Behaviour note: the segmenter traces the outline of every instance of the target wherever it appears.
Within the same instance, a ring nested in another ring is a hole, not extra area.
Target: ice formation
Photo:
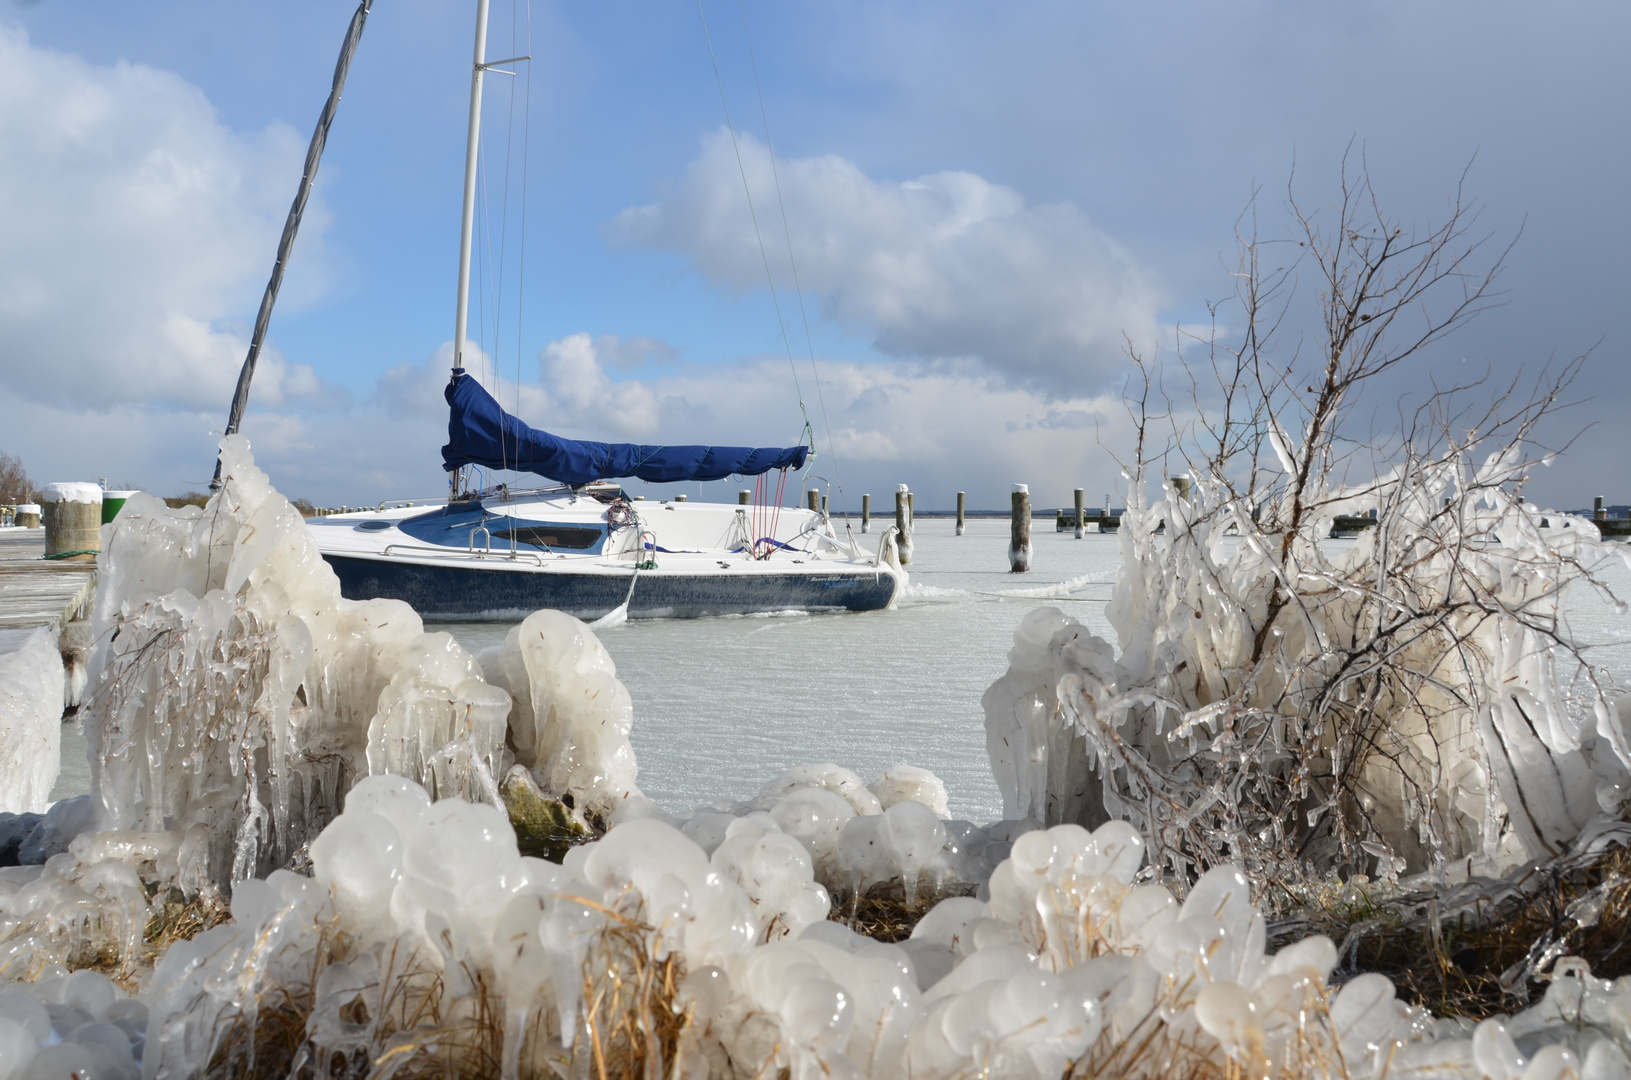
[[[44,812],[59,771],[61,727],[65,687],[64,667],[53,628],[42,628],[24,633],[17,647],[0,655],[0,813]]]
[[[453,797],[434,802],[415,782],[385,774],[361,780],[311,848],[312,877],[281,871],[235,890],[232,922],[170,947],[134,998],[97,973],[50,966],[0,993],[0,1077],[47,1077],[90,1066],[111,1076],[184,1077],[246,1069],[253,1055],[277,1052],[250,1039],[262,1007],[293,1002],[303,1011],[289,1072],[340,1061],[467,1070],[496,1047],[501,1076],[572,1075],[640,1031],[649,1076],[835,1076],[937,1080],[976,1075],[1033,1080],[1080,1074],[1154,1078],[1180,1074],[1502,1078],[1506,1080],[1631,1077],[1631,983],[1594,979],[1578,963],[1562,962],[1544,1000],[1521,1014],[1476,1024],[1440,1020],[1398,1001],[1385,978],[1364,975],[1331,989],[1337,949],[1319,936],[1266,955],[1264,924],[1241,872],[1225,865],[1203,876],[1181,904],[1163,885],[1136,883],[1145,848],[1134,828],[1115,821],[1092,833],[1071,824],[1023,834],[990,876],[987,901],[955,897],[933,908],[899,946],[871,941],[830,920],[804,848],[759,811],[739,817],[711,855],[673,826],[649,817],[624,822],[559,865],[522,857],[500,811]],[[0,871],[0,894],[44,893],[95,857],[86,846],[48,866]],[[650,1026],[663,1008],[680,1018],[666,1041]],[[133,874],[104,884],[110,896],[140,888]]]
[[[1366,487],[1307,496],[1320,510],[1294,532],[1279,531],[1274,503],[1254,517],[1227,485],[1199,478],[1184,497],[1169,483],[1165,499],[1147,505],[1136,482],[1119,530],[1123,561],[1108,613],[1120,651],[1052,608],[1032,613],[1017,631],[1008,672],[985,696],[988,740],[1007,815],[1095,825],[1111,818],[1131,819],[1153,840],[1157,860],[1180,874],[1233,857],[1269,873],[1278,859],[1390,876],[1406,869],[1493,872],[1559,853],[1594,815],[1618,812],[1631,788],[1627,726],[1598,673],[1575,662],[1561,605],[1569,588],[1595,588],[1594,569],[1624,556],[1583,520],[1541,510],[1511,494],[1528,464],[1503,451],[1478,466],[1456,460],[1401,470]],[[1338,554],[1321,547],[1333,517],[1381,504],[1379,523]]]
[[[644,802],[636,785],[637,768],[629,738],[634,710],[627,689],[617,680],[615,663],[591,630],[579,620],[558,611],[541,610],[511,629],[502,645],[485,650],[480,658],[489,683],[507,691],[512,702],[509,723],[517,762],[530,768],[544,790],[568,796],[575,809],[597,821],[609,821],[632,797]]]
[[[223,488],[206,507],[171,509],[152,496],[133,495],[105,533],[93,622],[96,645],[90,664],[88,701],[82,711],[103,829],[174,832],[180,839],[183,887],[221,886],[280,867],[337,812],[341,796],[356,777],[379,771],[407,773],[437,792],[497,800],[492,778],[508,765],[504,741],[508,696],[484,683],[477,662],[446,634],[425,634],[419,616],[399,601],[345,601],[297,513],[253,464],[246,440],[234,435],[221,443]]]
[[[0,1080],[82,1076],[159,1079],[210,1074],[600,1076],[801,1080],[1219,1076],[1631,1080],[1631,980],[1597,980],[1579,959],[1557,958],[1544,1000],[1517,1015],[1476,1024],[1437,1019],[1397,1000],[1387,979],[1365,974],[1332,988],[1337,949],[1321,936],[1267,954],[1265,923],[1239,867],[1219,863],[1174,896],[1133,823],[1040,823],[1113,810],[1171,825],[1112,785],[1082,785],[1095,761],[1135,767],[1113,718],[1145,709],[1188,741],[1224,712],[1172,712],[1172,682],[1139,690],[1138,670],[1058,612],[1043,608],[1022,623],[1008,672],[986,698],[1009,820],[986,826],[947,819],[945,787],[928,771],[897,765],[870,783],[834,764],[794,767],[744,803],[669,816],[639,794],[627,738],[632,709],[608,656],[586,626],[551,611],[535,614],[479,662],[396,604],[347,603],[239,441],[226,442],[226,491],[201,515],[134,497],[109,537],[89,709],[99,769],[97,798],[58,802],[23,842],[43,864],[0,868]],[[513,756],[547,790],[608,831],[553,863],[523,856],[491,783]],[[171,888],[200,893],[230,882],[231,921],[149,956],[143,943],[153,909]],[[909,939],[892,945],[861,937],[841,922],[844,907],[882,888],[923,912]],[[305,839],[309,875],[275,865]]]

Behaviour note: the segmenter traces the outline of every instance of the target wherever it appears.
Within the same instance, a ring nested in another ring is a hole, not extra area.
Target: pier
[[[88,617],[96,579],[96,563],[65,560],[45,560],[45,529],[0,529],[0,654],[13,651],[31,631],[41,627],[55,627],[60,634],[73,622]]]

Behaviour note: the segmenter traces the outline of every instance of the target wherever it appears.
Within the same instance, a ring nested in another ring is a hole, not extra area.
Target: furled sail
[[[717,446],[660,446],[569,440],[533,428],[506,412],[475,378],[457,368],[444,393],[450,408],[448,444],[442,449],[445,470],[451,471],[469,463],[489,468],[532,472],[565,484],[578,485],[601,479],[633,477],[652,482],[709,481],[736,475],[756,475],[780,468],[802,468],[809,454],[809,447],[763,448]]]

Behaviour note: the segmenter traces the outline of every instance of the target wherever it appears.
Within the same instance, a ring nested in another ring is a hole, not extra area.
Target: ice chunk
[[[14,813],[45,811],[60,767],[60,737],[65,691],[65,674],[54,628],[41,628],[27,633],[18,644],[5,639],[17,632],[0,630],[0,811]]]
[[[827,790],[844,798],[857,815],[881,814],[883,808],[877,796],[872,793],[854,772],[832,763],[825,764],[796,766],[762,788],[757,801],[759,808],[767,809],[789,793],[800,788],[817,788]]]
[[[888,769],[867,787],[878,798],[881,806],[885,810],[904,800],[916,801],[927,807],[942,819],[949,818],[948,794],[943,782],[929,770],[909,765],[897,765]]]
[[[43,818],[18,848],[18,862],[22,865],[39,865],[56,855],[67,851],[74,839],[94,828],[96,821],[96,808],[90,795],[61,800],[52,805]]]
[[[634,713],[628,692],[616,676],[616,665],[588,625],[560,611],[537,611],[510,631],[499,654],[488,659],[494,682],[501,682],[514,702],[509,725],[519,763],[530,767],[542,788],[554,797],[569,798],[577,810],[604,824],[626,799],[641,795],[636,783],[637,767],[629,737]]]
[[[836,793],[822,788],[805,787],[794,789],[777,802],[770,812],[778,828],[802,843],[813,861],[817,877],[826,882],[837,881],[839,837],[846,823],[857,816],[850,803]]]
[[[918,802],[908,800],[895,803],[881,815],[880,833],[893,866],[902,880],[907,904],[915,907],[921,878],[938,865],[943,869],[944,863],[937,863],[946,842],[946,828],[930,808]]]

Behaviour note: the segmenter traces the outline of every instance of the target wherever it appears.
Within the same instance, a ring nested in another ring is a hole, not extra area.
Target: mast
[[[472,248],[483,79],[486,70],[485,53],[489,7],[489,0],[477,0],[477,11],[464,184],[460,255],[458,274],[456,320],[453,363],[455,372],[463,367],[462,352],[466,337],[470,268]]]
[[[246,357],[237,382],[225,434],[238,433],[247,404],[251,383],[275,304],[332,123],[335,117],[352,60],[364,29],[373,0],[361,0],[348,26],[336,66],[329,94],[310,142],[302,176],[284,226],[269,281],[264,292]],[[221,464],[218,456],[210,488],[215,492],[222,487]]]

